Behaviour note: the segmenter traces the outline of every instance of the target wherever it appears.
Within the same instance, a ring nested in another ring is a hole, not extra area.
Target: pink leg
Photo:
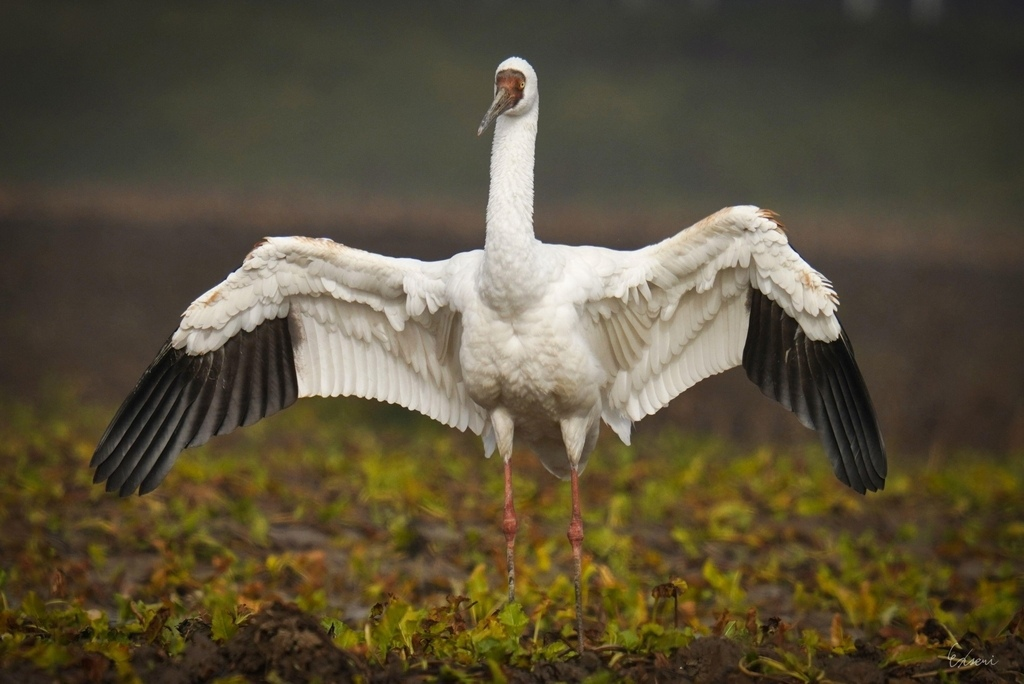
[[[583,653],[583,632],[581,570],[581,549],[584,536],[580,505],[578,481],[578,471],[576,466],[571,466],[570,470],[572,505],[572,513],[567,535],[572,547],[574,570],[574,581],[576,612],[576,623],[578,638],[578,652]]]
[[[506,554],[508,581],[508,590],[509,602],[513,602],[515,598],[514,546],[518,523],[513,503],[511,469],[510,460],[505,460],[504,464],[505,488],[505,503],[503,523],[503,529],[507,545]]]

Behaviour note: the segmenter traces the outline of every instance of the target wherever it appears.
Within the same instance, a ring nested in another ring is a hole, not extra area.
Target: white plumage
[[[884,448],[867,392],[836,314],[838,299],[829,282],[793,251],[775,214],[748,205],[724,209],[658,244],[634,251],[543,244],[533,236],[533,166],[539,104],[536,74],[526,61],[512,57],[497,68],[494,101],[479,130],[495,122],[484,248],[435,262],[380,256],[319,238],[267,238],[248,255],[240,268],[189,306],[179,326],[112,422],[94,454],[95,477],[123,494],[154,489],[182,450],[278,411],[299,397],[351,395],[400,404],[450,426],[482,435],[487,455],[497,448],[506,463],[506,532],[511,598],[513,590],[512,550],[516,527],[509,472],[513,438],[533,449],[551,472],[572,480],[574,509],[570,530],[578,577],[582,534],[576,477],[584,468],[602,420],[628,445],[632,423],[654,413],[701,379],[742,364],[759,387],[820,433],[839,479],[861,492],[882,488],[886,469]]]

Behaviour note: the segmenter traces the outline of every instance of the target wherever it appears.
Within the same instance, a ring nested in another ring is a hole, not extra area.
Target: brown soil
[[[148,684],[196,684],[231,675],[241,675],[251,682],[345,682],[357,680],[369,682],[445,681],[445,662],[423,660],[407,672],[400,661],[376,663],[336,648],[316,619],[292,605],[274,603],[247,621],[232,638],[219,646],[210,639],[210,626],[198,620],[183,624],[189,645],[182,656],[172,658],[150,646],[139,646],[134,652],[131,663],[137,675]],[[732,683],[762,681],[793,681],[789,678],[769,677],[747,665],[754,656],[782,660],[778,647],[763,644],[750,653],[737,641],[717,636],[700,638],[669,656],[630,655],[605,647],[562,662],[540,663],[529,669],[501,667],[506,680],[518,684],[580,681],[599,674],[616,680],[654,682]],[[982,683],[1015,681],[1024,669],[1024,638],[1014,635],[982,643],[974,634],[960,637],[964,652],[952,652],[950,664],[902,666],[882,663],[882,650],[861,641],[852,655],[817,657],[814,665],[825,673],[828,681],[869,684],[953,681]],[[59,672],[59,681],[70,684],[120,681],[111,663],[101,655],[82,651],[77,662],[70,663]],[[52,675],[40,672],[24,661],[16,670],[0,674],[0,684],[40,684],[55,681]],[[968,662],[967,649],[973,648],[993,664]],[[491,680],[491,671],[481,663],[477,672],[465,672],[482,680]],[[926,628],[919,636],[928,639]]]

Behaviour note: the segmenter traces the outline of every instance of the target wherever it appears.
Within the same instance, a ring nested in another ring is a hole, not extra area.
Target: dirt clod
[[[334,646],[326,632],[316,619],[292,605],[272,604],[244,623],[235,635],[219,647],[201,630],[197,630],[180,660],[162,662],[145,672],[144,680],[157,684],[179,684],[183,682],[201,682],[233,674],[243,675],[256,682],[273,681],[298,682],[329,681],[347,681],[363,670],[353,658]],[[143,669],[145,664],[137,663],[138,669]]]

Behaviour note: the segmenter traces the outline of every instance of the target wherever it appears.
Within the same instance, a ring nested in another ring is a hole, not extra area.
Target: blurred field
[[[923,26],[909,20],[905,3],[884,3],[875,19],[858,22],[843,14],[841,2],[556,2],[324,3],[225,2],[209,4],[107,2],[87,5],[68,1],[4,3],[0,10],[0,63],[5,88],[0,103],[0,180],[58,185],[87,182],[251,191],[300,189],[348,199],[378,196],[483,203],[488,147],[473,135],[488,99],[494,66],[510,53],[529,58],[539,72],[543,104],[537,175],[539,203],[580,203],[648,211],[691,201],[702,207],[739,203],[926,211],[966,209],[994,219],[1020,213],[1024,180],[1024,97],[1019,80],[1024,68],[1024,13],[1017,2],[948,2],[945,21]]]

